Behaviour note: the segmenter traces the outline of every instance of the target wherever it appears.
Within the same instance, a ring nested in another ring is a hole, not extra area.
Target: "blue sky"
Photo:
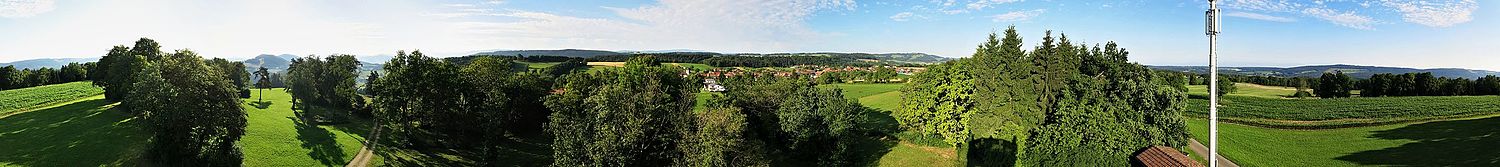
[[[1202,26],[1206,2],[1171,0],[1097,1],[1029,0],[910,0],[894,1],[834,0],[418,0],[407,1],[297,0],[215,1],[171,0],[149,1],[121,0],[0,0],[0,63],[32,58],[97,57],[114,45],[128,44],[141,36],[161,41],[165,49],[188,48],[211,57],[246,58],[262,53],[374,55],[415,49],[441,56],[461,55],[481,50],[510,49],[550,49],[653,50],[688,49],[721,52],[919,52],[951,57],[968,57],[987,34],[1014,24],[1029,44],[1037,43],[1045,30],[1068,34],[1071,39],[1091,43],[1117,42],[1131,51],[1131,61],[1155,65],[1206,65],[1207,45]],[[1471,0],[1289,1],[1265,0],[1223,0],[1224,12],[1221,63],[1230,66],[1290,66],[1340,63],[1425,68],[1453,67],[1500,70],[1500,57],[1492,54],[1500,40],[1500,15],[1495,4]]]

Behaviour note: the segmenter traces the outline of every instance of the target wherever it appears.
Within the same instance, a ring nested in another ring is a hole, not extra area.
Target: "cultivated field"
[[[1493,127],[1500,124],[1500,117],[1492,117],[1500,113],[1500,96],[1404,97],[1355,98],[1335,99],[1291,99],[1269,96],[1277,93],[1264,87],[1238,87],[1244,93],[1233,93],[1222,99],[1220,110],[1220,153],[1241,166],[1489,166],[1500,165],[1500,150],[1487,149],[1500,142],[1499,130]],[[1194,138],[1207,143],[1206,99],[1190,99],[1189,104],[1187,125]],[[1205,90],[1196,94],[1207,95]]]
[[[1500,114],[1500,96],[1436,96],[1414,97],[1371,97],[1324,99],[1311,98],[1305,99],[1293,99],[1273,97],[1278,94],[1290,95],[1292,91],[1272,88],[1267,86],[1239,86],[1239,91],[1225,96],[1220,101],[1220,118],[1230,122],[1267,127],[1299,129],[1318,129],[1380,125],[1433,120],[1493,115]],[[1207,99],[1194,99],[1188,100],[1189,116],[1206,118]],[[1191,89],[1201,91],[1190,94],[1206,95],[1206,89]],[[1236,85],[1251,85],[1242,83]]]
[[[81,98],[103,94],[103,89],[92,85],[91,82],[72,82],[68,83],[39,86],[35,87],[0,91],[0,116],[6,115],[15,112],[22,112],[26,110],[49,106],[55,104],[72,101]]]

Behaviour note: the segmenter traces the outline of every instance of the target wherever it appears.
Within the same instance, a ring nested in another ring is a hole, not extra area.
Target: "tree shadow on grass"
[[[1500,145],[1500,127],[1500,116],[1482,119],[1447,121],[1416,124],[1394,129],[1374,132],[1370,137],[1391,140],[1416,140],[1416,142],[1389,148],[1359,152],[1335,158],[1364,165],[1423,166],[1500,166],[1500,149],[1496,149],[1496,145]]]
[[[880,159],[890,152],[899,144],[900,140],[893,135],[901,131],[895,118],[890,115],[890,111],[886,111],[867,107],[861,107],[864,108],[863,117],[860,122],[860,129],[865,132],[864,138],[857,139],[854,145],[858,158],[856,161],[859,166],[878,166]]]
[[[271,101],[253,101],[249,103],[249,104],[259,109],[266,109],[271,105],[275,103]]]
[[[24,166],[134,166],[143,165],[141,155],[150,136],[142,129],[142,125],[128,114],[111,109],[110,103],[102,99],[96,99],[77,102],[56,107],[17,114],[0,119],[0,164],[6,164]]]
[[[332,133],[319,127],[314,123],[309,122],[306,114],[297,111],[297,117],[287,117],[295,123],[295,127],[298,135],[297,137],[302,143],[302,147],[312,150],[307,154],[311,157],[319,161],[324,165],[335,166],[346,163],[347,157],[343,150],[336,140],[336,136]]]

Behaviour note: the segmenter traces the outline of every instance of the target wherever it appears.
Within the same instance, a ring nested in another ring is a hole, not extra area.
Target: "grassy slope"
[[[528,68],[539,69],[543,69],[548,68],[555,65],[560,64],[560,62],[539,62],[535,63],[531,62],[518,62],[524,64]]]
[[[842,89],[842,93],[845,97],[855,99],[887,92],[898,91],[902,88],[902,84],[829,84],[825,85],[818,85],[822,87],[836,87]]]
[[[239,143],[245,155],[244,166],[342,166],[355,156],[362,146],[363,134],[369,127],[361,121],[357,120],[335,126],[321,125],[313,125],[302,122],[292,108],[290,95],[278,88],[264,90],[265,98],[263,103],[255,101],[261,95],[259,90],[252,90],[252,98],[243,99],[248,121],[246,134]],[[310,111],[316,113],[333,113],[314,106]]]
[[[40,107],[45,107],[64,102],[68,102],[76,99],[103,94],[102,88],[92,86],[91,82],[73,82],[68,83],[48,85],[18,89],[0,91],[0,116],[14,112],[19,112]]]
[[[141,155],[148,143],[149,135],[144,130],[139,120],[131,119],[131,115],[111,109],[115,106],[105,100],[101,94],[50,108],[45,108],[0,118],[0,166],[137,166],[142,164]]]
[[[923,142],[906,141],[908,139],[901,139],[882,146],[887,147],[884,154],[880,156],[875,165],[882,166],[956,166],[957,158],[954,149],[950,146],[933,146],[929,144],[918,144]],[[843,94],[846,98],[857,99],[862,105],[879,110],[879,113],[874,113],[866,117],[881,122],[876,124],[895,124],[888,114],[898,108],[901,101],[901,84],[834,84],[826,85],[843,89]]]

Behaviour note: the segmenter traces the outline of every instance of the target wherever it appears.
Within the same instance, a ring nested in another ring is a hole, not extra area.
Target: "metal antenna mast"
[[[1218,163],[1217,144],[1217,109],[1218,99],[1217,60],[1217,55],[1216,51],[1217,45],[1217,36],[1219,32],[1218,8],[1216,6],[1216,0],[1209,0],[1209,9],[1205,12],[1206,16],[1206,34],[1209,38],[1210,47],[1209,52],[1210,63],[1209,64],[1210,75],[1209,92],[1210,101],[1209,108],[1209,130],[1210,134],[1209,143],[1209,167],[1217,167]]]

